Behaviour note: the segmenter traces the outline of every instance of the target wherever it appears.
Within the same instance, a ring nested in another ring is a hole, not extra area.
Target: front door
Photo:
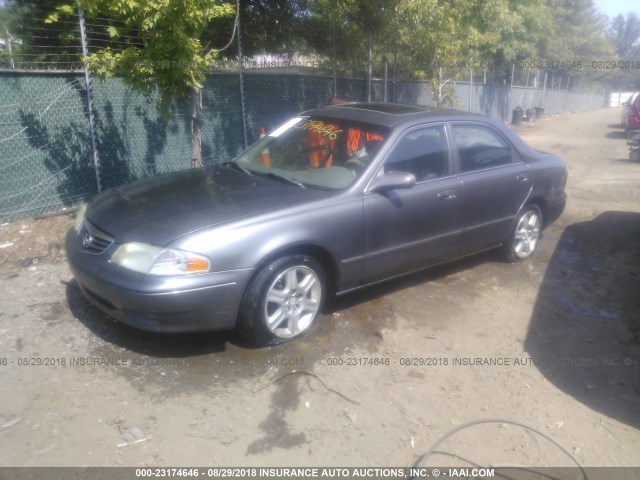
[[[462,186],[458,177],[453,174],[444,126],[425,126],[413,129],[400,138],[385,160],[380,174],[396,171],[412,173],[416,178],[416,183],[412,188],[392,190],[381,193],[366,193],[364,197],[364,284],[369,283],[421,268],[454,256],[457,248],[456,238],[460,231],[460,213]]]

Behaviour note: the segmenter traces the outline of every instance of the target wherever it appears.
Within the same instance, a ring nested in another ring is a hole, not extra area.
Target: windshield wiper
[[[235,168],[240,171],[249,175],[258,175],[265,176],[271,178],[303,188],[308,188],[301,182],[296,180],[277,173],[267,171],[267,172],[251,170],[243,166],[234,160],[223,162],[222,166],[230,166]]]
[[[253,175],[253,172],[238,163],[238,162],[231,160],[232,161],[227,161],[222,164],[224,166],[229,166],[229,165],[235,168],[240,171],[249,175]]]
[[[253,173],[275,179],[283,182],[298,186],[299,187],[305,189],[307,188],[302,182],[280,174],[272,172],[264,172],[254,171]]]

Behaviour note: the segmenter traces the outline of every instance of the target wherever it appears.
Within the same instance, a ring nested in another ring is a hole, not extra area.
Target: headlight
[[[74,228],[77,233],[80,229],[85,218],[87,206],[86,202],[80,206],[80,207],[76,215],[76,217],[74,227]]]
[[[209,272],[210,262],[208,258],[194,253],[173,249],[164,248],[142,243],[133,242],[120,245],[111,257],[111,262],[126,268],[142,273],[161,276],[186,275]]]

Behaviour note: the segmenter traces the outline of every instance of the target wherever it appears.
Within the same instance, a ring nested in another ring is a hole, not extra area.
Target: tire
[[[535,205],[525,205],[518,214],[513,226],[508,240],[504,246],[504,254],[507,260],[511,262],[524,261],[533,255],[541,238],[542,224],[542,216],[539,208]]]
[[[631,162],[640,162],[640,149],[635,149],[631,150],[629,157]]]
[[[326,292],[326,276],[322,265],[311,257],[304,255],[293,255],[279,258],[261,269],[249,284],[241,302],[238,321],[238,332],[252,344],[262,346],[275,345],[289,341],[299,337],[310,330],[320,313]]]

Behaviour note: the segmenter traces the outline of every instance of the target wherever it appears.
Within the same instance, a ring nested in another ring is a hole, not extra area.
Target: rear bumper
[[[160,332],[179,332],[234,329],[241,299],[253,269],[237,270],[185,277],[160,277],[141,274],[112,264],[108,260],[111,254],[111,248],[101,255],[91,255],[80,251],[76,233],[72,228],[66,235],[66,251],[70,267],[85,297],[98,308],[123,323],[145,330]]]

